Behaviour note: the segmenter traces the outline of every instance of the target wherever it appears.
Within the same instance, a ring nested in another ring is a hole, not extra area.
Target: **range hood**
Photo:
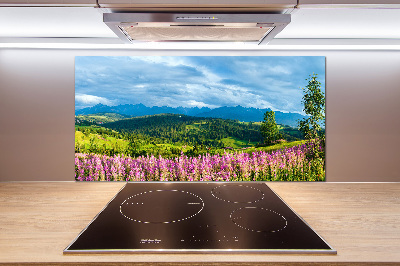
[[[126,43],[145,42],[160,42],[164,41],[175,42],[183,42],[187,41],[202,42],[249,42],[259,44],[266,44],[291,22],[291,14],[252,13],[246,14],[230,13],[221,13],[217,14],[207,13],[200,14],[194,13],[103,13],[103,20],[112,31],[121,39]]]

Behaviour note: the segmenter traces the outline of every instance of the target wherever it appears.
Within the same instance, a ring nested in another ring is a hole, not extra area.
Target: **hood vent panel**
[[[173,41],[228,42],[253,42],[259,44],[266,44],[290,22],[290,14],[183,14],[161,13],[104,13],[104,22],[125,42],[131,43],[140,42]]]
[[[137,40],[156,41],[213,41],[211,42],[219,41],[234,42],[232,41],[249,42],[256,42],[261,40],[272,28],[266,27],[231,27],[228,25],[221,26],[205,25],[193,25],[195,26],[185,25],[175,26],[171,25],[170,27],[143,27],[137,26],[120,28],[129,39],[133,42]]]

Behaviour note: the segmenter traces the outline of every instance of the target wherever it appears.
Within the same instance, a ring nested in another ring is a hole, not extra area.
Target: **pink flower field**
[[[104,155],[75,153],[75,180],[80,181],[325,181],[325,162],[321,159],[307,160],[306,152],[309,148],[304,144],[271,152],[257,151],[250,154],[242,152],[229,153],[225,152],[224,155],[203,155],[196,157],[189,157],[183,154],[179,157],[173,158],[166,158],[151,156],[142,156],[135,158],[122,155],[108,156]]]

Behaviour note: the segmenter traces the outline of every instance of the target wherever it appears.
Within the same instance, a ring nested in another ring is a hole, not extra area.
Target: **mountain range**
[[[176,108],[164,106],[160,107],[156,106],[148,107],[142,104],[128,104],[113,106],[109,106],[102,104],[94,105],[96,106],[80,109],[75,111],[75,115],[84,115],[102,113],[116,113],[124,115],[128,115],[133,117],[166,113],[177,114],[181,114],[198,117],[207,117],[237,120],[245,122],[258,122],[264,120],[264,113],[272,109],[267,109],[251,108],[239,106],[231,107],[221,107],[212,109],[207,107],[178,107]],[[298,121],[307,117],[297,113],[286,113],[278,111],[275,111],[275,119],[277,123],[294,127],[298,127]]]

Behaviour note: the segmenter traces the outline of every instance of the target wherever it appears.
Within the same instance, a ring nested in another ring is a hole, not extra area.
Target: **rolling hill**
[[[160,114],[180,114],[188,116],[203,117],[218,118],[234,120],[238,120],[244,122],[252,122],[262,121],[265,112],[271,110],[269,109],[248,108],[240,106],[230,107],[221,107],[212,109],[205,107],[200,108],[196,107],[189,108],[187,107],[179,107],[175,108],[166,106],[160,107],[156,106],[148,107],[142,104],[129,104],[113,106],[109,106],[101,104],[94,105],[96,106],[76,110],[75,115],[85,115],[101,113],[115,113],[127,116],[136,117]],[[297,113],[286,113],[278,111],[275,111],[275,119],[278,124],[287,125],[293,127],[297,127],[297,121],[306,117]]]

